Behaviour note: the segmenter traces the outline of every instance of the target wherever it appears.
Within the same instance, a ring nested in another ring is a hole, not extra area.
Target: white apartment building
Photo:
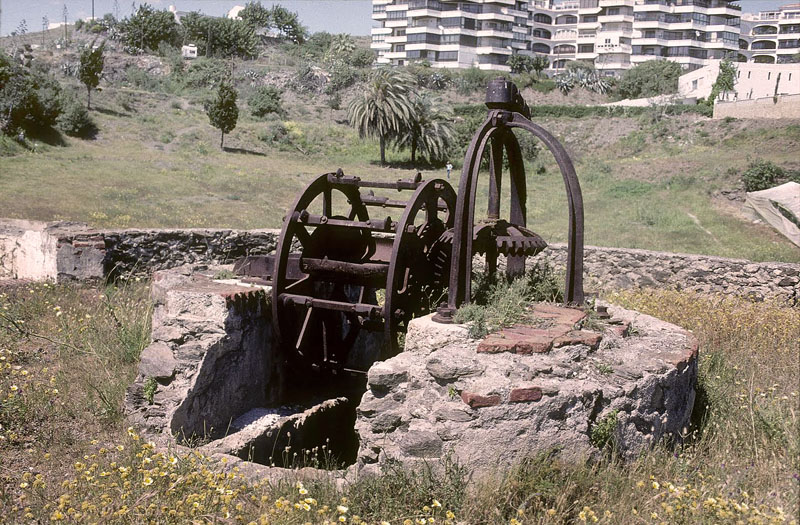
[[[483,69],[509,70],[505,63],[513,53],[526,50],[528,46],[528,1],[506,0],[454,1],[448,0],[373,0],[373,19],[380,25],[372,29],[372,47],[378,54],[377,63],[400,65],[413,61],[426,60],[436,67],[465,68],[474,66]]]
[[[800,54],[800,3],[786,5],[775,11],[765,11],[754,14],[746,14],[742,16],[741,35],[739,43],[739,49],[738,61],[765,64],[779,64],[790,63],[796,60],[794,56]]]
[[[464,1],[443,0],[373,0],[373,19],[378,26],[372,29],[372,48],[378,52],[378,63],[401,65],[414,60],[427,60],[432,66],[460,68],[474,66],[484,69],[507,70],[506,61],[512,53],[548,55],[551,73],[561,71],[570,60],[589,60],[606,75],[616,75],[638,63],[656,58],[662,58],[678,62],[688,71],[701,67],[713,59],[736,58],[739,47],[740,8],[729,0],[489,0]]]

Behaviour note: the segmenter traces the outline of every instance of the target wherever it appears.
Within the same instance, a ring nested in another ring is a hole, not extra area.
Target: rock
[[[427,431],[408,432],[402,439],[400,443],[400,448],[404,454],[417,458],[437,458],[441,456],[443,444],[441,439],[437,434]]]
[[[390,432],[400,426],[402,420],[399,415],[391,413],[382,413],[375,418],[372,423],[372,432],[380,434]]]
[[[368,384],[371,389],[381,392],[387,392],[398,385],[408,380],[408,374],[404,371],[396,371],[385,363],[377,363],[368,371]]]
[[[163,343],[157,342],[148,346],[142,351],[139,366],[139,374],[146,378],[154,378],[158,380],[172,379],[179,362],[174,359],[172,351],[170,347]]]

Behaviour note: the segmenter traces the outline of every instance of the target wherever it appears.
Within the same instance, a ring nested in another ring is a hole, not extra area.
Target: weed
[[[153,403],[155,392],[156,394],[158,384],[155,378],[149,376],[144,383],[143,390],[143,394],[148,403],[152,405]]]
[[[223,269],[216,272],[213,277],[215,279],[223,280],[224,279],[231,279],[236,278],[236,274],[232,271],[227,269]]]
[[[509,282],[504,275],[492,277],[485,273],[476,273],[472,287],[473,293],[472,302],[459,308],[454,318],[455,323],[469,323],[469,335],[473,338],[480,338],[499,329],[519,322],[528,315],[528,307],[532,302],[545,301],[558,302],[563,300],[563,293],[551,268],[547,263],[538,262],[524,276]]]
[[[614,434],[616,430],[618,421],[618,410],[613,410],[599,420],[595,422],[590,431],[590,442],[599,449],[603,450],[610,446],[613,448],[614,444]]]
[[[609,375],[613,373],[614,372],[614,368],[610,365],[605,363],[596,363],[596,370],[603,375]]]

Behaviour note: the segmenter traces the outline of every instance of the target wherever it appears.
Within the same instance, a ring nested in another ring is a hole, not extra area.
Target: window
[[[387,19],[390,20],[397,20],[407,18],[407,11],[390,11],[388,12],[387,13]]]
[[[393,51],[396,52],[404,52],[405,50],[405,45],[403,44],[399,44],[401,45],[395,45]]]
[[[459,39],[460,35],[456,34],[447,34],[445,35],[441,35],[440,39],[440,43],[443,44],[459,44]]]
[[[751,73],[749,70],[748,73],[747,78],[750,79],[751,77]]]
[[[692,81],[692,90],[697,90],[698,88],[698,80],[696,79]]]
[[[770,80],[771,78],[771,72],[768,72],[768,75],[767,80]]]
[[[437,61],[458,61],[458,51],[440,51],[437,55]]]

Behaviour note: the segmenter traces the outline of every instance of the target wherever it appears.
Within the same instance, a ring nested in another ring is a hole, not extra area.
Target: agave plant
[[[556,86],[561,92],[562,94],[567,95],[575,86],[575,79],[574,75],[566,73],[562,73],[555,76],[554,79]]]

